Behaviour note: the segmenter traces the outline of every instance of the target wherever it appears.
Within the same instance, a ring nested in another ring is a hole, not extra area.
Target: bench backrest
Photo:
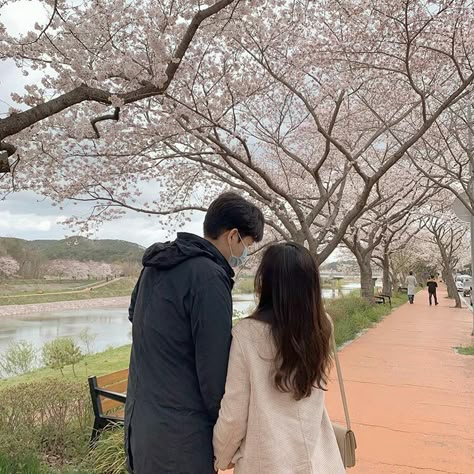
[[[128,368],[94,378],[95,380],[95,386],[98,388],[108,390],[108,391],[126,394],[127,390],[128,376]],[[123,407],[123,403],[111,399],[103,396],[99,396],[99,401],[102,414],[106,413],[117,408]]]

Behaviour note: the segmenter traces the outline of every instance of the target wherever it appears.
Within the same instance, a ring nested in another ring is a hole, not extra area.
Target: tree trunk
[[[360,273],[361,295],[364,298],[368,300],[373,301],[374,293],[374,283],[372,270],[371,263],[370,259],[366,259],[359,261]]]
[[[447,272],[443,266],[442,271],[442,278],[447,287],[448,298],[454,299],[454,295],[453,290],[448,284],[448,281]]]
[[[458,292],[456,286],[455,281],[453,277],[453,270],[451,267],[449,259],[446,250],[442,244],[443,243],[438,242],[438,247],[439,247],[443,263],[443,278],[447,286],[448,292],[448,297],[449,297],[455,300],[455,308],[461,308],[461,300]]]
[[[384,251],[383,264],[383,268],[382,266],[383,272],[383,294],[386,295],[392,296],[392,284],[390,272],[390,257],[388,253]]]
[[[461,300],[455,284],[455,282],[451,272],[449,271],[447,275],[446,283],[450,292],[453,296],[452,297],[455,301],[455,307],[457,308],[461,308]]]
[[[445,268],[443,271],[443,278],[447,286],[448,290],[448,297],[455,300],[455,307],[457,308],[461,308],[461,300],[458,292],[456,286],[454,278],[453,278],[451,269],[446,270]]]

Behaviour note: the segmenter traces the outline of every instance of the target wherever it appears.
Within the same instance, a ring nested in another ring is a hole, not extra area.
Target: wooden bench
[[[126,395],[128,379],[128,368],[98,377],[92,376],[88,378],[92,404],[95,418],[90,443],[91,448],[96,443],[102,431],[108,426],[112,424],[123,424],[124,418],[124,406],[126,399]]]
[[[386,294],[376,294],[378,295],[374,295],[374,297],[377,303],[381,304],[385,304],[386,303],[386,299],[388,300],[390,308],[392,307],[392,305],[391,296]]]

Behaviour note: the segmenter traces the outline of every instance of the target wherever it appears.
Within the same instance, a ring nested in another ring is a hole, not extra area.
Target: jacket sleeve
[[[217,423],[214,428],[213,442],[215,459],[215,468],[223,470],[227,469],[232,462],[233,458],[240,446],[247,432],[247,427],[250,398],[250,378],[248,366],[238,336],[234,334],[230,354],[227,382],[225,388],[225,393],[222,402]]]
[[[136,283],[131,295],[131,299],[128,311],[129,315],[128,318],[133,324],[133,315],[135,307],[138,292],[139,288],[140,281],[143,273],[143,268]]]
[[[212,278],[195,290],[190,314],[192,331],[195,348],[195,360],[197,376],[202,397],[212,423],[216,423],[220,405],[224,392],[231,339],[232,323],[232,308],[231,289],[229,283],[220,275]]]

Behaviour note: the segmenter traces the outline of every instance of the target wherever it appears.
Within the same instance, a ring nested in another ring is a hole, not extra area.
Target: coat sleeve
[[[139,288],[140,281],[143,273],[143,268],[136,283],[131,295],[131,299],[128,311],[129,315],[128,318],[133,324],[133,315],[135,307],[138,292]]]
[[[250,398],[250,378],[248,366],[238,336],[234,334],[231,348],[227,380],[224,397],[222,402],[218,420],[214,428],[213,442],[215,459],[215,468],[223,470],[227,469],[232,462],[232,460],[246,434],[247,430],[248,417]]]
[[[197,376],[201,394],[212,423],[216,422],[221,401],[224,393],[231,339],[232,323],[232,308],[231,289],[229,284],[222,276],[216,276],[209,280],[195,291],[190,315],[192,332],[195,348],[195,360]]]

